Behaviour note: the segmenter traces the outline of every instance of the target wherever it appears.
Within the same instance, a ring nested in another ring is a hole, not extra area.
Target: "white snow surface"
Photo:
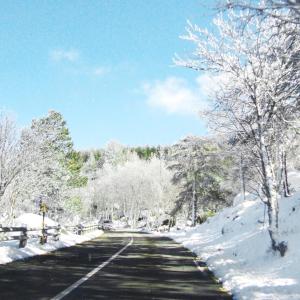
[[[203,224],[194,227],[176,231],[171,231],[167,235],[197,254],[201,259],[205,261],[214,274],[233,295],[235,299],[253,299],[266,300],[270,299],[283,300],[300,299],[300,199],[300,192],[296,192],[292,197],[280,199],[279,227],[281,240],[288,242],[288,250],[284,258],[270,250],[270,240],[267,228],[267,214],[264,221],[264,205],[260,199],[253,199],[253,195],[248,195],[245,201],[236,200],[234,206],[223,210]]]
[[[42,226],[42,217],[43,216],[32,213],[25,213],[23,214],[14,220],[14,226],[23,226],[23,225],[27,226],[28,229],[32,229],[41,228]],[[58,225],[56,222],[47,217],[46,216],[44,221],[46,226],[54,226]]]
[[[40,244],[38,238],[28,239],[27,246],[24,248],[18,248],[19,241],[4,241],[0,242],[0,264],[3,264],[11,262],[15,260],[26,258],[32,256],[46,254],[50,252],[58,249],[72,246],[79,243],[82,243],[100,236],[103,234],[103,230],[98,230],[86,233],[83,235],[77,235],[66,230],[67,229],[62,228],[60,237],[60,241],[55,241],[50,237],[48,238],[48,242],[43,245]],[[30,214],[32,213],[26,213],[17,218],[14,223],[14,226],[27,226],[27,228],[41,228],[42,218],[40,215]],[[49,218],[45,218],[45,222],[48,226],[52,226],[58,224]]]

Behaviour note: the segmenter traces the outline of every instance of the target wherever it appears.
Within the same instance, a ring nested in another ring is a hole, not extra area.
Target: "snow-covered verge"
[[[204,260],[227,290],[231,291],[235,299],[300,299],[300,192],[296,192],[292,197],[281,199],[280,204],[279,224],[281,239],[288,243],[288,250],[284,257],[273,253],[270,249],[270,240],[267,230],[267,215],[264,219],[264,204],[258,199],[254,199],[250,197],[243,202],[236,199],[234,206],[225,209],[213,217],[209,218],[207,222],[192,229],[188,228],[177,231],[172,231],[167,235],[191,250]]]
[[[11,262],[15,260],[22,259],[33,256],[45,254],[58,249],[72,246],[76,244],[82,243],[100,236],[103,234],[103,230],[98,230],[91,232],[86,233],[83,235],[77,235],[70,232],[62,228],[59,242],[49,238],[47,243],[42,246],[37,238],[29,239],[25,248],[18,248],[19,241],[4,241],[0,242],[0,264],[3,264]],[[29,228],[37,228],[41,226],[41,216],[33,214],[24,214],[15,220],[15,226],[21,226],[25,225]],[[45,223],[49,226],[57,225],[53,220],[46,218]]]

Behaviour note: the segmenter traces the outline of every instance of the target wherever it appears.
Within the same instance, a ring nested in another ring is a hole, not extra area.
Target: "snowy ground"
[[[270,251],[270,241],[267,229],[267,224],[264,224],[264,204],[258,199],[254,199],[250,197],[244,202],[237,201],[233,207],[227,208],[214,217],[210,218],[207,222],[192,229],[188,228],[168,233],[168,236],[181,243],[207,262],[208,266],[223,283],[225,288],[233,293],[235,299],[259,299],[263,300],[274,299],[300,299],[300,250],[300,192],[296,192],[292,197],[282,199],[280,203],[280,228],[281,240],[288,241],[288,251],[284,258]],[[293,174],[294,188],[300,179],[299,174]]]
[[[18,249],[19,241],[10,241],[0,242],[0,264],[8,263],[18,259],[22,259],[28,257],[36,255],[42,255],[60,248],[69,247],[74,245],[80,243],[90,240],[99,236],[103,234],[103,231],[99,230],[87,233],[83,235],[77,235],[62,229],[62,233],[60,236],[60,240],[56,242],[49,238],[47,244],[41,245],[40,246],[38,238],[33,239],[29,239],[25,248]],[[41,227],[41,216],[33,214],[25,214],[20,217],[16,219],[14,225],[19,226],[26,225],[28,229],[31,228],[37,228]],[[46,225],[51,226],[56,225],[56,223],[50,219],[46,218]]]

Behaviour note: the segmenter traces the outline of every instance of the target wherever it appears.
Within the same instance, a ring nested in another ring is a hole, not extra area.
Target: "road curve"
[[[201,299],[205,300],[222,299],[232,299],[231,296],[221,291],[221,286],[217,284],[205,273],[200,272],[195,266],[193,253],[167,238],[138,233],[122,232],[110,232],[94,240],[68,248],[62,249],[46,255],[38,256],[21,261],[17,261],[0,267],[0,299],[41,299],[45,300],[56,299],[108,299],[112,300],[125,299],[131,300],[140,299],[155,299],[163,300],[184,299],[188,300]],[[67,292],[61,298],[63,290]],[[73,286],[77,281],[78,285]]]

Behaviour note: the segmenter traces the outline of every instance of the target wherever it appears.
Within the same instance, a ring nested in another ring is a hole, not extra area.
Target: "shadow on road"
[[[206,273],[201,273],[195,266],[191,252],[167,238],[153,236],[139,233],[119,232],[111,232],[98,239],[48,254],[0,266],[0,299],[50,299],[55,296],[81,278],[89,272],[107,260],[127,243],[133,234],[134,244],[129,247],[119,256],[103,269],[68,295],[63,299],[108,299],[112,300],[125,299],[184,299],[188,300],[193,299],[230,299],[232,297],[220,291],[221,286],[213,282]]]
[[[207,273],[201,273],[195,266],[194,261],[194,257],[191,252],[169,239],[164,237],[155,237],[145,234],[135,233],[134,235],[134,244],[130,247],[108,266],[66,299],[208,299],[232,299],[229,295],[220,290],[221,286],[213,281]]]

